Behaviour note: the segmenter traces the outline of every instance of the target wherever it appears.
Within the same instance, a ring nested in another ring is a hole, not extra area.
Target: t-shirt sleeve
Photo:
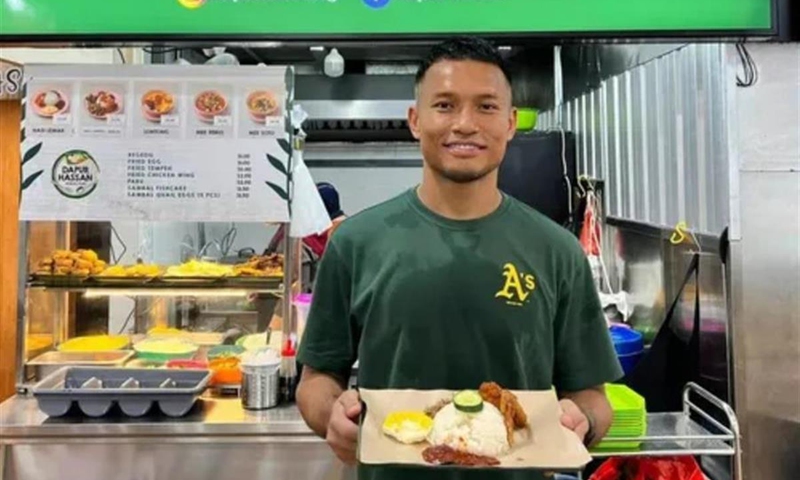
[[[298,362],[319,371],[335,375],[344,379],[349,378],[351,368],[357,357],[358,340],[360,335],[350,317],[351,275],[347,264],[334,244],[330,243],[321,261],[316,280],[312,304],[298,354]]]
[[[582,390],[620,379],[623,374],[615,352],[592,277],[587,259],[579,253],[573,257],[571,273],[560,288],[557,317],[554,331],[555,337],[555,358],[554,385],[558,391],[573,392]]]

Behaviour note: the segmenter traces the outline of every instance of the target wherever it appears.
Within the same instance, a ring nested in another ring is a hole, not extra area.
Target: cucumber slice
[[[478,391],[471,390],[465,390],[457,393],[454,397],[454,405],[457,410],[467,413],[477,413],[483,410],[483,400]]]

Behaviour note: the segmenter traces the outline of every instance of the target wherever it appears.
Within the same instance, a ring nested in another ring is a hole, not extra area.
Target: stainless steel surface
[[[67,352],[51,351],[43,354],[26,363],[26,367],[32,367],[34,378],[39,380],[53,373],[63,367],[73,365],[103,367],[117,367],[121,366],[134,355],[133,351],[88,352]]]
[[[800,288],[800,134],[800,43],[747,46],[759,69],[759,81],[751,88],[735,88],[733,78],[742,67],[733,45],[728,48],[728,71],[726,79],[732,112],[736,115],[730,126],[735,137],[729,152],[736,160],[730,173],[738,183],[738,189],[731,194],[731,208],[739,220],[739,229],[732,233],[730,251],[731,310],[733,322],[735,405],[742,426],[745,480],[797,478],[800,467]]]
[[[150,442],[156,436],[163,442],[218,442],[227,437],[231,441],[246,443],[268,442],[274,436],[299,436],[317,439],[305,423],[295,405],[287,405],[264,411],[250,411],[243,409],[238,398],[218,398],[202,397],[187,416],[179,419],[170,418],[162,415],[149,415],[139,418],[130,418],[119,414],[97,420],[73,416],[57,418],[49,418],[39,410],[36,401],[31,397],[17,395],[0,404],[0,422],[2,433],[0,444],[21,444],[35,442],[56,443],[82,443],[91,441],[103,443],[115,440],[126,442]]]
[[[288,480],[356,480],[355,469],[345,466],[337,460],[324,442],[305,437],[293,438],[266,437],[275,441],[255,444],[227,443],[223,442],[183,444],[165,443],[160,438],[150,438],[147,443],[86,443],[76,444],[44,443],[17,445],[9,448],[3,480],[63,480],[68,479],[95,480],[191,480],[250,479]]]
[[[307,111],[310,120],[406,120],[409,107],[414,103],[409,91],[409,98],[405,100],[361,100],[356,98],[345,100],[298,100],[299,104]]]
[[[722,79],[725,68],[723,44],[691,44],[602,81],[597,89],[567,102],[560,109],[541,113],[538,128],[545,130],[559,128],[558,118],[564,118],[563,127],[577,133],[579,173],[607,180],[607,214],[614,216],[672,227],[679,221],[685,221],[696,231],[718,235],[728,223],[728,157],[725,147],[727,140],[725,94]]]
[[[625,456],[661,456],[684,455],[707,455],[732,456],[736,452],[733,447],[718,435],[713,435],[698,424],[681,413],[658,413],[647,415],[647,434],[643,437],[604,439],[604,445],[608,444],[609,448],[602,451],[591,451],[592,457],[599,458]],[[617,442],[630,442],[632,441],[642,441],[640,448],[633,450],[615,450],[610,446]]]
[[[740,413],[744,438],[745,480],[757,480],[764,478],[793,478],[800,469],[800,458],[797,454],[800,441],[800,207],[800,172],[742,172],[741,177],[741,241],[731,242],[732,312],[734,320],[734,372],[736,383],[736,408]]]
[[[609,217],[608,221],[605,262],[609,268],[612,286],[620,285],[628,294],[628,303],[634,309],[629,323],[645,334],[646,340],[652,340],[664,320],[667,308],[675,297],[684,278],[692,253],[697,247],[690,244],[675,246],[669,242],[670,229]],[[724,272],[718,252],[718,238],[702,234],[697,237],[703,252],[700,257],[700,303],[701,321],[700,384],[725,401],[731,398],[729,334],[729,322],[726,305]],[[675,313],[676,332],[687,339],[691,333],[697,287],[692,279],[684,291]]]

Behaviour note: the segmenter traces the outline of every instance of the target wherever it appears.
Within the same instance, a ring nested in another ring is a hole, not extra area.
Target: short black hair
[[[427,72],[435,63],[445,60],[470,60],[495,65],[502,71],[508,83],[512,85],[512,76],[508,65],[495,47],[487,40],[476,37],[454,37],[432,47],[420,65],[416,73],[415,84],[419,85]]]

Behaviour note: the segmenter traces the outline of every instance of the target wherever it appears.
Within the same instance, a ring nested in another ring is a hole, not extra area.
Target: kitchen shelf
[[[94,277],[75,277],[63,276],[57,277],[31,276],[27,284],[28,288],[35,288],[80,291],[93,290],[135,291],[166,290],[244,290],[254,292],[281,294],[283,289],[283,277],[180,277],[170,278],[164,277],[142,278],[109,278],[101,279]]]
[[[603,441],[604,448],[600,450],[594,450],[590,453],[595,457],[644,456],[696,455],[731,456],[735,453],[735,449],[731,443],[733,439],[733,435],[713,433],[682,413],[656,413],[647,415],[647,433],[641,437],[610,438],[606,437]],[[637,449],[613,449],[613,443],[619,443],[642,442],[641,446]]]
[[[741,472],[741,454],[739,426],[735,414],[729,405],[695,383],[688,383],[684,389],[683,396],[683,412],[651,413],[647,415],[647,431],[643,437],[606,437],[603,441],[604,449],[590,451],[593,457],[598,458],[632,456],[641,457],[658,457],[683,455],[700,456],[734,456],[735,470],[733,479],[739,478],[736,473]],[[704,410],[692,400],[701,397],[710,407],[714,407],[726,420],[721,422],[711,415],[710,408]],[[627,448],[613,449],[613,443],[642,442],[638,449]]]

